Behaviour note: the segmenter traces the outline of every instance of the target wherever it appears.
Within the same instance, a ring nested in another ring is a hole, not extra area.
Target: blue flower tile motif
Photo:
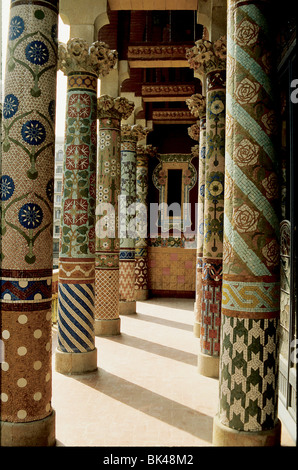
[[[13,94],[9,94],[5,96],[5,97],[3,105],[3,115],[4,119],[8,119],[14,116],[18,110],[19,105],[19,101],[17,97]]]
[[[53,202],[54,198],[54,180],[52,177],[48,182],[46,188],[46,193],[48,198],[50,202]]]
[[[11,19],[9,27],[9,40],[14,40],[18,38],[23,33],[25,25],[24,24],[24,20],[19,16],[15,16]]]
[[[15,185],[13,180],[10,176],[6,175],[2,175],[0,179],[0,200],[2,201],[6,201],[11,198],[13,194],[15,189]]]
[[[18,218],[20,223],[24,228],[29,229],[35,229],[41,225],[43,218],[43,212],[40,206],[34,203],[25,203],[27,204],[23,205],[19,211]]]
[[[22,137],[25,142],[31,145],[39,145],[43,143],[46,137],[46,132],[45,128],[42,123],[36,120],[30,120],[25,123],[24,123],[22,127],[21,132]]]
[[[49,52],[47,47],[42,41],[36,40],[31,42],[26,46],[25,51],[25,55],[27,60],[31,63],[35,65],[43,65],[48,62],[49,56]]]

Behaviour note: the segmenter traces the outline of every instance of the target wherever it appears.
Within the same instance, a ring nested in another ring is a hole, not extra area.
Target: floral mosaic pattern
[[[222,318],[223,326],[221,352],[220,405],[219,416],[223,425],[242,431],[260,431],[272,429],[277,422],[277,326],[279,311],[279,227],[276,209],[278,188],[275,170],[276,120],[274,112],[274,98],[272,94],[270,64],[268,59],[272,45],[267,23],[268,13],[266,5],[255,2],[237,5],[234,1],[229,1],[228,28],[229,44],[236,44],[228,49],[227,106],[227,132],[225,158],[226,168],[225,182],[226,192],[225,196],[222,305]]]
[[[95,187],[96,183],[95,176],[95,160],[96,148],[91,139],[91,128],[92,124],[96,118],[96,98],[94,93],[69,89],[68,98],[67,129],[65,147],[64,179],[63,198],[63,215],[61,227],[60,257],[83,257],[94,256],[95,246],[95,233],[94,229],[95,215]]]
[[[202,353],[212,356],[219,356],[221,303],[222,271],[223,231],[224,191],[224,175],[225,163],[224,159],[225,137],[225,71],[213,71],[207,74],[206,123],[205,181],[204,188],[200,188],[204,194],[204,209],[203,252],[201,266],[202,279],[201,284],[201,308],[200,312],[201,324],[200,344]]]

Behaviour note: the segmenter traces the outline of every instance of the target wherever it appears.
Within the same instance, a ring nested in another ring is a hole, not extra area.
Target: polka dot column
[[[12,2],[10,11],[3,111],[2,175],[0,181],[2,250],[1,255],[1,339],[2,343],[1,374],[1,446],[46,446],[55,444],[55,416],[51,404],[51,309],[52,287],[52,240],[55,112],[57,28],[58,1],[31,1]]]

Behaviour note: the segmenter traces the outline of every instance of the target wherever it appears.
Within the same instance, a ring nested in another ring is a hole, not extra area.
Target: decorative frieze
[[[161,60],[168,59],[185,59],[186,51],[188,47],[187,45],[142,45],[128,46],[128,59],[157,59]]]
[[[178,96],[182,95],[183,96],[192,95],[195,90],[195,85],[186,85],[180,84],[182,85],[142,85],[142,96]]]

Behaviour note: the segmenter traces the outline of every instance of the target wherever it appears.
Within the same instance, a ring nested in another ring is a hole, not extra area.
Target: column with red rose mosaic
[[[52,373],[51,356],[52,246],[53,195],[55,127],[55,101],[57,58],[57,37],[58,1],[31,1],[11,2],[10,9],[7,57],[4,92],[3,121],[2,173],[0,179],[1,219],[1,339],[3,347],[1,362],[1,438],[1,446],[47,446],[55,444],[55,414],[51,405],[51,377]]]
[[[121,119],[127,119],[131,114],[134,108],[134,103],[122,97],[114,98],[104,94],[97,100],[97,116],[99,120],[99,129],[97,175],[96,242],[95,281],[95,335],[115,335],[120,334],[119,299],[119,245],[118,222],[118,199],[120,192],[120,178],[121,168],[120,164],[121,140]]]
[[[95,289],[95,216],[96,194],[96,162],[97,138],[96,134],[97,116],[97,93],[98,77],[107,74],[116,61],[116,52],[110,50],[105,43],[96,42],[89,46],[83,39],[71,38],[66,45],[59,44],[59,67],[67,77],[67,101],[66,118],[63,190],[60,241],[58,290],[58,345],[56,351],[56,371],[67,374],[84,373],[97,368],[97,351],[95,347],[94,328]]]
[[[156,153],[156,149],[150,145],[145,146],[137,145],[136,172],[136,211],[137,237],[135,243],[135,292],[136,300],[144,300],[148,299],[148,258],[147,244],[148,204],[148,166],[149,158],[154,156]]]
[[[191,149],[198,156],[199,162],[198,191],[197,222],[197,250],[196,273],[196,297],[194,309],[195,315],[194,326],[193,330],[196,337],[200,337],[201,325],[201,307],[202,285],[202,270],[203,252],[204,230],[204,206],[205,184],[205,166],[206,144],[206,98],[200,94],[195,94],[185,101],[193,115],[199,118],[199,124],[193,125],[198,127],[199,134],[197,139],[199,143]],[[197,132],[193,134],[191,127],[189,131],[190,136],[197,137]]]
[[[220,330],[221,318],[222,276],[224,185],[225,118],[226,43],[225,38],[220,38],[213,43],[206,40],[196,41],[195,46],[187,54],[190,66],[201,73],[206,74],[206,145],[205,168],[204,223],[204,233],[202,271],[201,316],[200,349],[198,356],[198,372],[203,375],[218,378],[219,370]]]
[[[280,444],[281,425],[277,415],[278,399],[278,330],[280,306],[280,289],[278,191],[277,177],[278,137],[274,93],[274,78],[271,60],[274,44],[272,40],[274,33],[273,26],[270,22],[270,2],[260,1],[239,2],[234,0],[228,2],[227,96],[227,115],[225,167],[224,255],[223,260],[221,357],[220,372],[219,411],[214,421],[213,444],[217,446],[271,446]]]
[[[119,314],[132,314],[136,313],[135,278],[135,241],[137,236],[136,225],[136,150],[137,142],[145,138],[149,130],[138,124],[131,126],[126,124],[121,126],[121,173],[120,196],[120,219],[119,223],[120,231],[119,275],[119,289],[120,295]]]

